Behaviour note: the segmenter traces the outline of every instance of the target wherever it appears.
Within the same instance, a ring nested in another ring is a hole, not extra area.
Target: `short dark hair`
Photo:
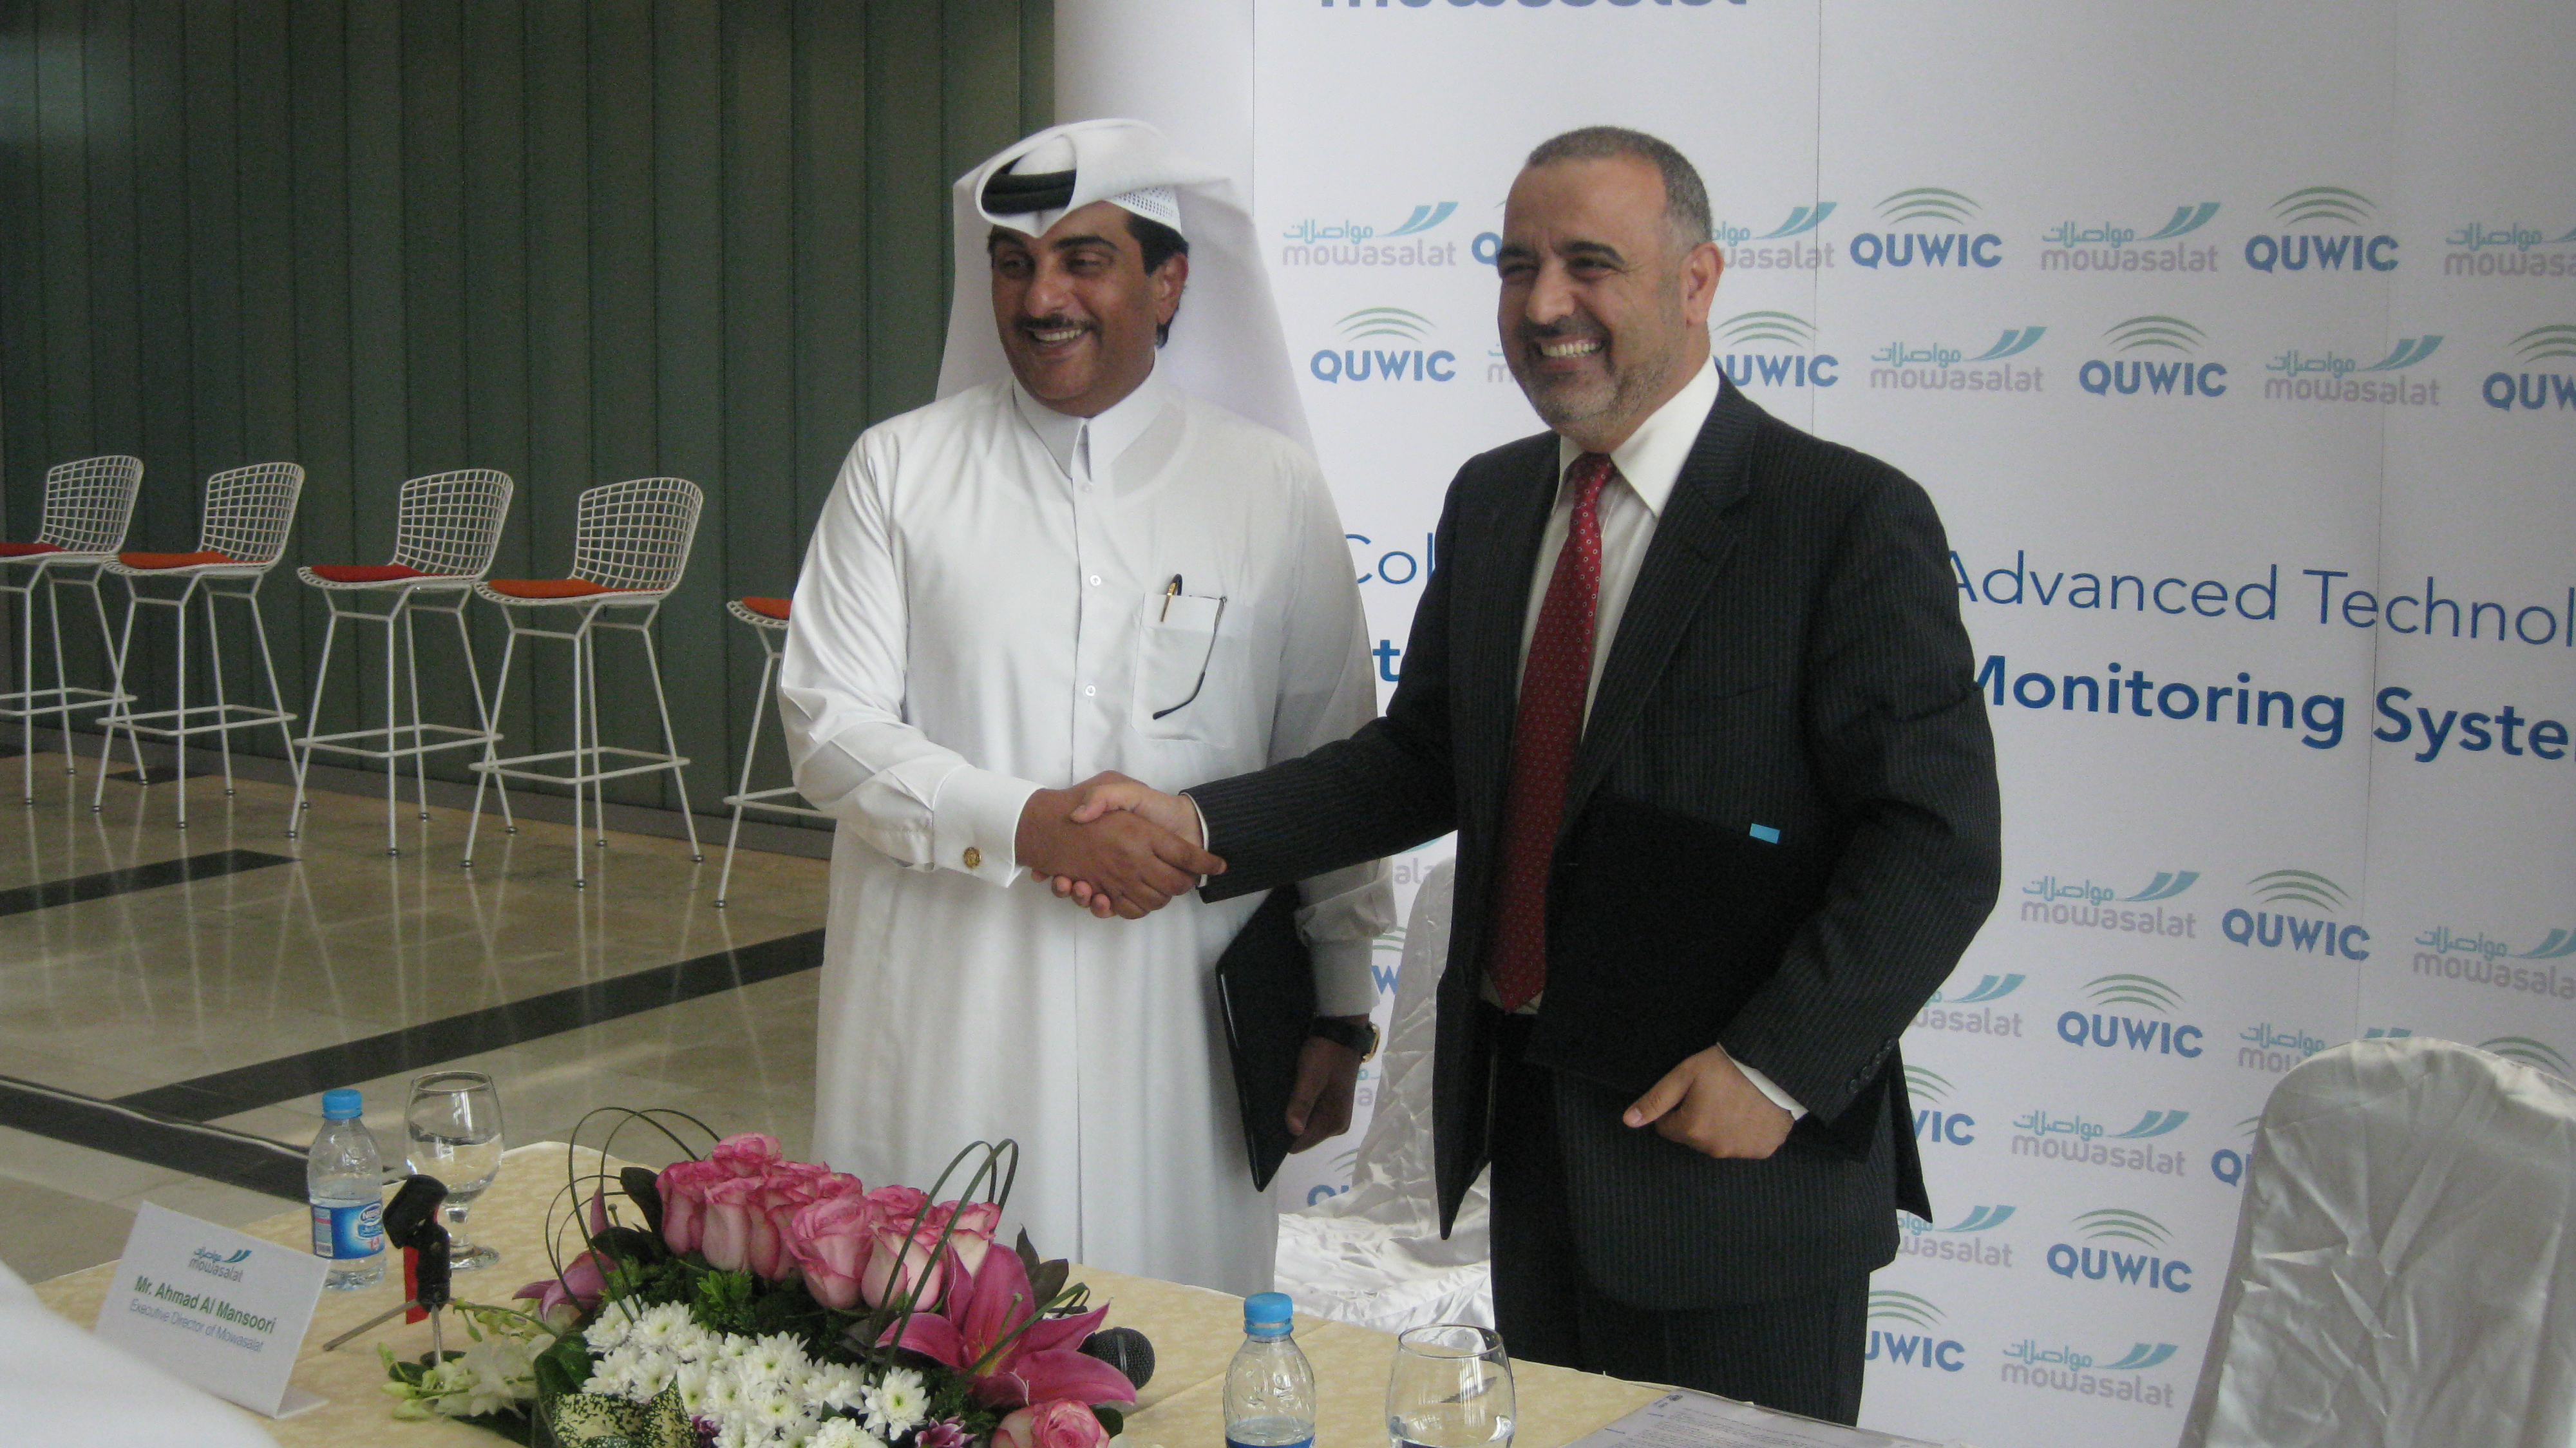
[[[1621,158],[1633,158],[1651,163],[1660,174],[1665,198],[1665,218],[1686,247],[1713,239],[1711,209],[1703,180],[1687,158],[1669,143],[1644,132],[1600,124],[1566,132],[1541,143],[1529,155],[1524,165],[1532,168],[1564,161]]]
[[[1131,237],[1138,243],[1143,267],[1149,277],[1174,256],[1186,256],[1190,250],[1186,237],[1172,227],[1131,211],[1125,216]],[[1168,341],[1169,322],[1157,325],[1157,346]]]

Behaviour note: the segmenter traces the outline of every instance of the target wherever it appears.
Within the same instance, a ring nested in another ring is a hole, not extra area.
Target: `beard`
[[[1523,322],[1515,328],[1514,345],[1505,352],[1509,369],[1536,413],[1551,430],[1573,434],[1624,421],[1615,431],[1630,432],[1667,388],[1678,348],[1663,348],[1640,353],[1636,328],[1625,347],[1589,318],[1571,317],[1543,326]],[[1537,349],[1546,343],[1590,339],[1603,344],[1595,358],[1606,359],[1602,369],[1565,376],[1550,376],[1535,367]]]

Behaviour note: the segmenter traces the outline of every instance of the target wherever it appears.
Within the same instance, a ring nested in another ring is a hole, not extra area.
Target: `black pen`
[[[1179,594],[1183,586],[1182,576],[1176,573],[1167,586],[1158,618],[1158,622],[1168,620],[1169,605],[1173,597]]]

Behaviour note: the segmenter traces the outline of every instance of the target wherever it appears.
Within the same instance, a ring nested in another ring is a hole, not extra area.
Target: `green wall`
[[[10,538],[34,535],[46,465],[95,453],[132,452],[147,464],[130,547],[192,547],[203,477],[244,462],[290,458],[309,472],[292,544],[263,601],[291,709],[305,709],[326,613],[291,565],[385,559],[401,479],[462,466],[498,467],[519,484],[495,575],[559,576],[568,565],[575,495],[594,483],[662,473],[696,480],[708,498],[687,580],[664,608],[658,635],[695,808],[711,811],[740,766],[761,652],[724,599],[786,592],[840,458],[862,426],[930,399],[943,338],[948,284],[947,182],[989,152],[1051,119],[1052,0],[0,0],[0,491]],[[511,680],[508,751],[568,744],[561,644]],[[604,742],[646,743],[651,699],[631,637],[603,642]],[[340,644],[321,718],[327,729],[381,716],[378,655]],[[430,718],[470,719],[449,625],[421,639]],[[135,667],[151,700],[167,702],[169,614],[158,612]],[[471,605],[487,679],[501,653],[496,609]],[[666,788],[628,781],[628,802],[679,804]],[[236,747],[279,753],[274,731],[236,735]],[[248,687],[244,647],[226,648],[233,689]],[[772,721],[762,775],[785,782]]]

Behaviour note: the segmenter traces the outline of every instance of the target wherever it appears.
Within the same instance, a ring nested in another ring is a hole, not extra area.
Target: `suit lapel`
[[[1668,498],[1626,605],[1573,762],[1564,812],[1567,827],[1576,819],[1658,679],[1682,634],[1738,544],[1738,531],[1726,526],[1724,513],[1745,495],[1750,483],[1751,441],[1762,412],[1727,381],[1702,428]]]
[[[1557,451],[1553,433],[1534,440],[1526,456],[1513,458],[1490,507],[1461,511],[1454,559],[1441,560],[1459,569],[1453,599],[1453,739],[1463,815],[1489,823],[1499,818],[1509,773],[1508,751],[1520,683],[1520,646],[1539,545],[1555,500]]]

